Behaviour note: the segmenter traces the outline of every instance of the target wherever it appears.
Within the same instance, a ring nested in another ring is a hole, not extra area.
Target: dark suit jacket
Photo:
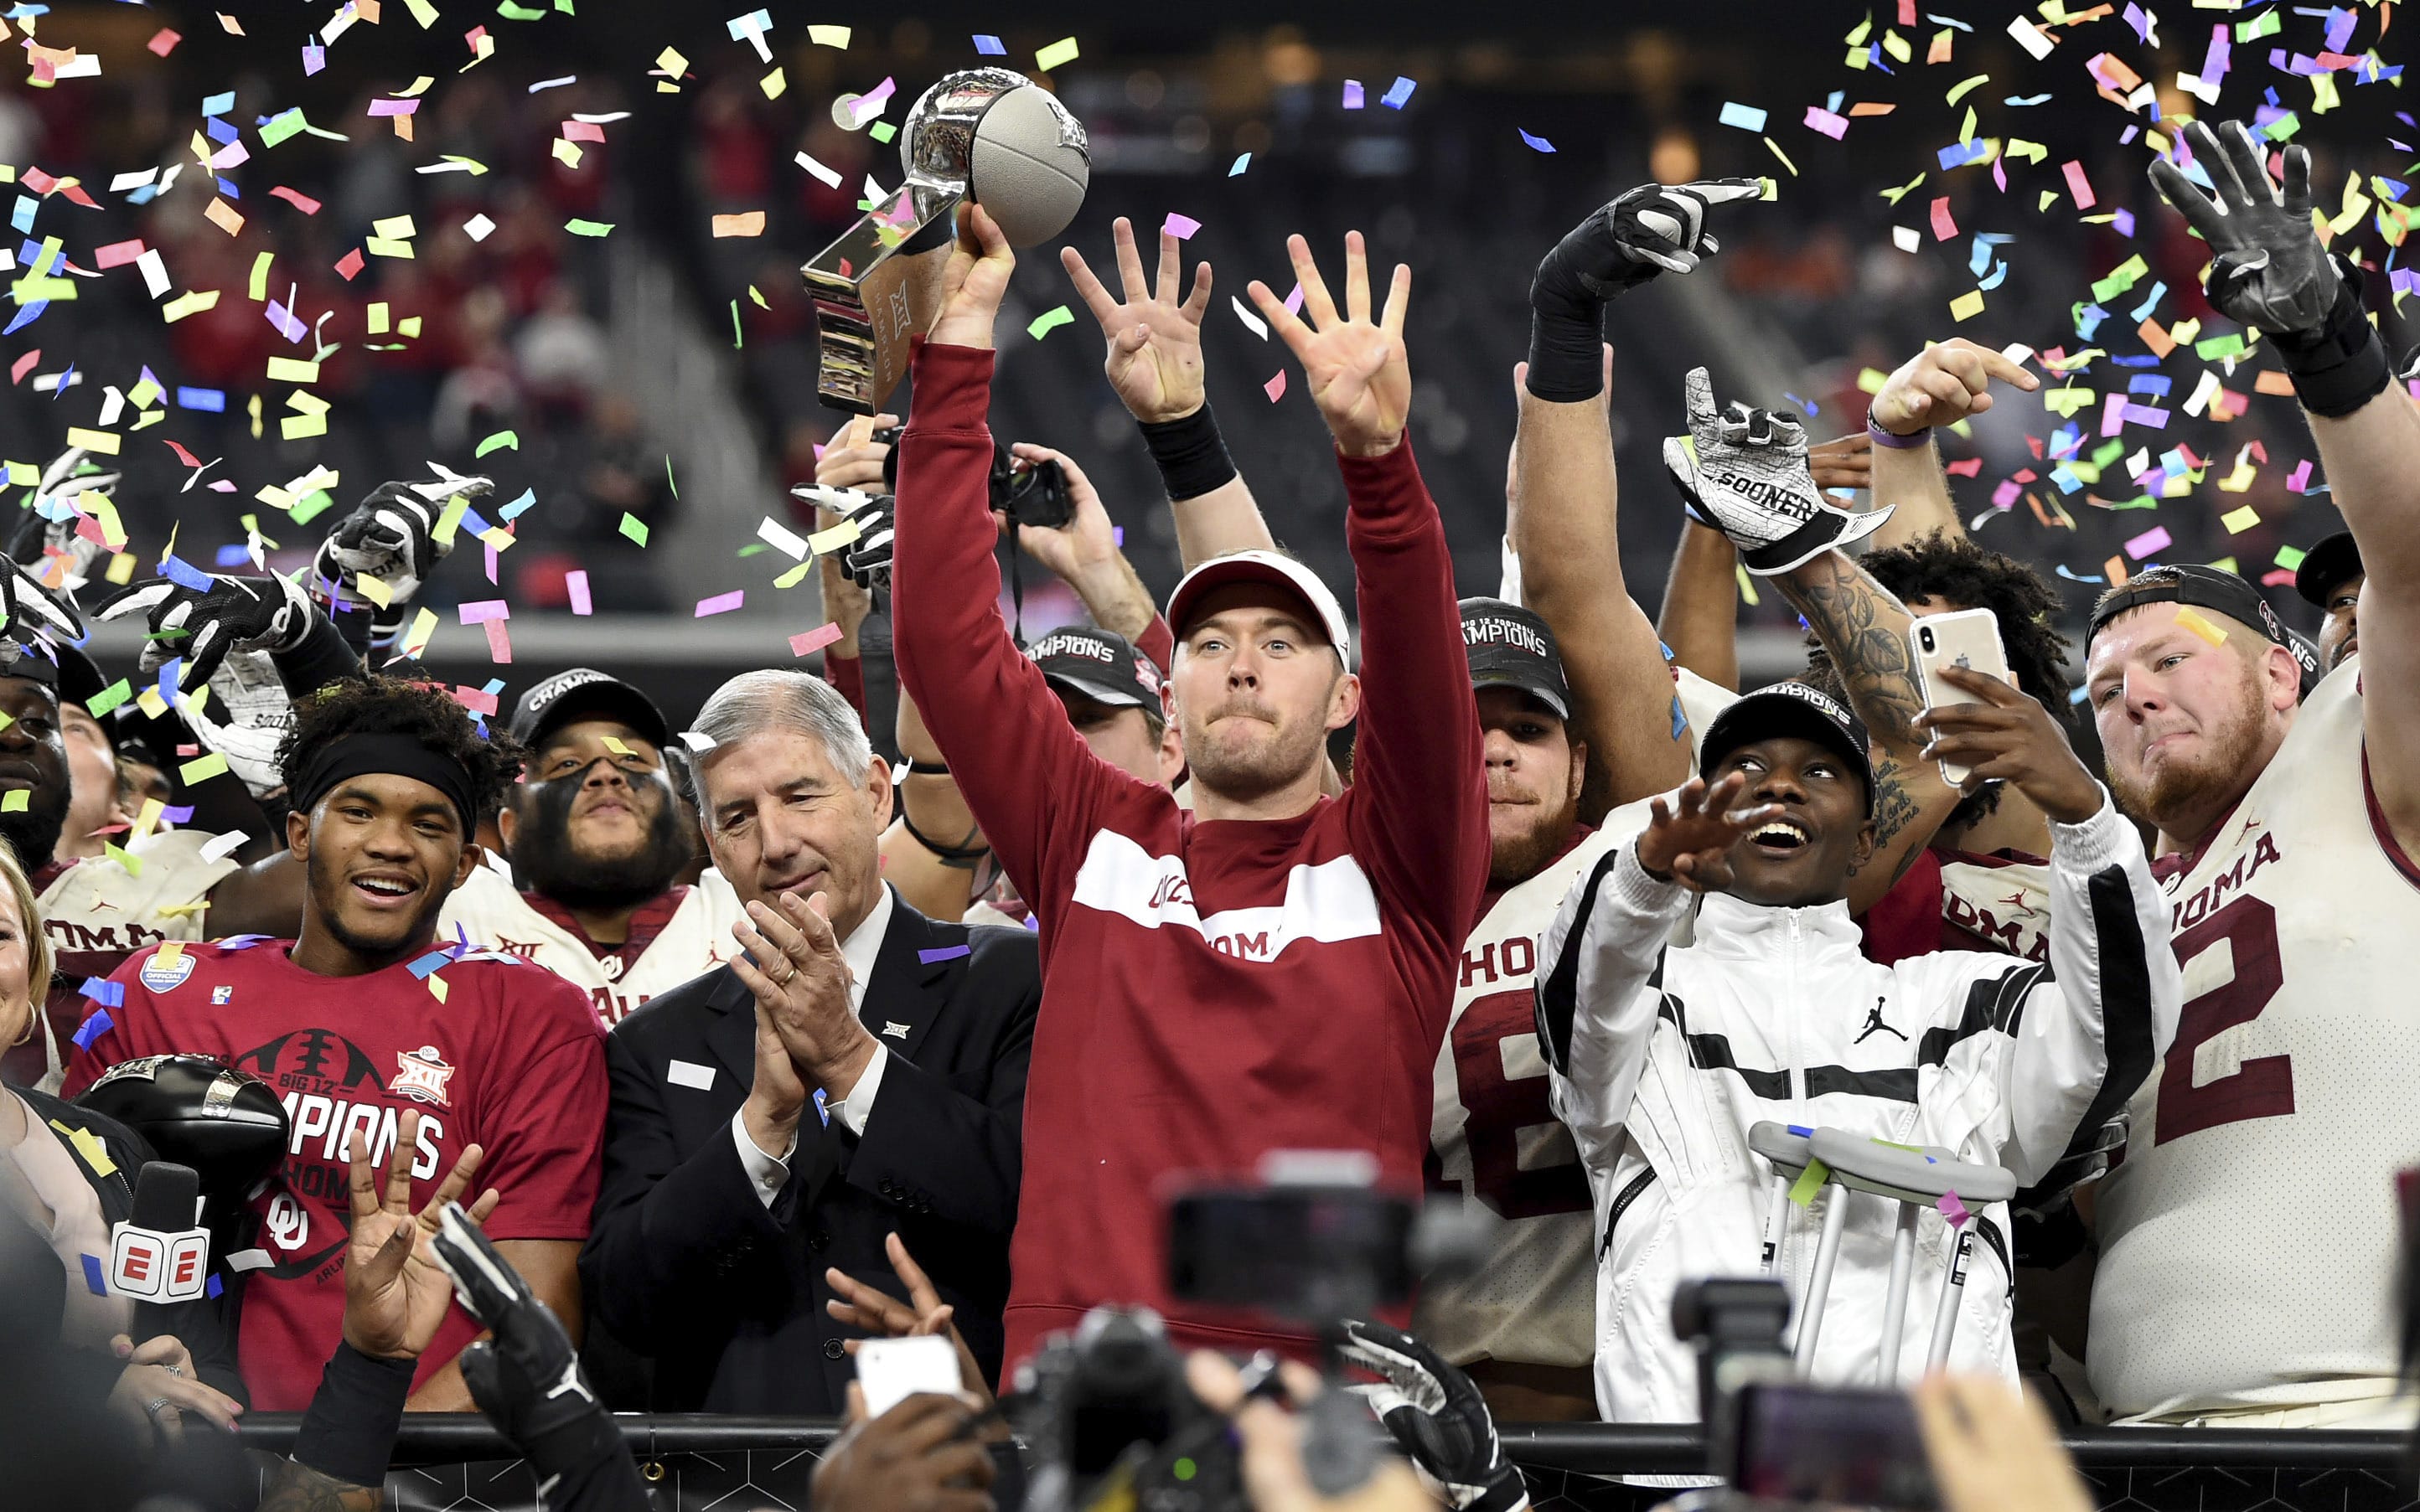
[[[885,1235],[895,1230],[930,1277],[989,1378],[1000,1371],[1010,1235],[1018,1196],[1023,1101],[1040,983],[1036,940],[1020,930],[935,922],[897,900],[859,1016],[891,1052],[862,1139],[838,1119],[803,1119],[787,1184],[768,1212],[743,1166],[729,1128],[753,1080],[755,1019],[752,995],[725,966],[647,1001],[608,1037],[611,1096],[599,1200],[581,1262],[588,1308],[616,1335],[655,1359],[654,1410],[818,1415],[841,1413],[854,1369],[841,1340],[861,1335],[829,1316],[828,1265],[895,1295],[905,1294],[885,1255]],[[962,954],[925,963],[919,955],[960,948]]]

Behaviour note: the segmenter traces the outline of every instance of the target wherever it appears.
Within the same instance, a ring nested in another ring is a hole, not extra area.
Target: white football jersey
[[[2420,932],[2420,867],[2403,856],[2371,806],[2365,770],[2358,656],[2332,672],[2304,702],[2277,754],[2200,853],[2164,858],[2156,867],[2170,905],[2187,1000],[2165,1062],[2132,1102],[2130,1145],[2098,1196],[2101,1255],[2093,1295],[2087,1367],[2096,1395],[2121,1417],[2161,1416],[2265,1405],[2288,1407],[2371,1394],[2396,1373],[2397,1172],[2420,1163],[2420,1017],[2412,1013],[2405,954]]]
[[[1434,1067],[1433,1175],[1503,1219],[1494,1249],[1476,1275],[1422,1287],[1410,1331],[1457,1365],[1483,1359],[1585,1368],[1591,1363],[1594,1343],[1595,1277],[1591,1192],[1571,1133],[1548,1107],[1548,1071],[1538,1045],[1533,991],[1537,941],[1575,882],[1616,842],[1612,831],[1598,828],[1534,875],[1497,895],[1466,941],[1447,1034]]]
[[[647,999],[717,967],[740,949],[730,931],[745,916],[743,905],[720,872],[708,869],[695,886],[677,890],[680,896],[658,901],[672,906],[651,937],[635,938],[636,951],[627,948],[599,956],[577,932],[547,917],[496,872],[481,866],[447,900],[438,920],[440,940],[454,939],[458,924],[473,947],[527,959],[589,992],[601,1023],[609,1029]],[[635,935],[652,923],[644,909],[632,921]]]
[[[240,867],[232,858],[207,859],[201,853],[214,836],[198,831],[166,830],[147,835],[123,847],[129,862],[107,856],[84,858],[63,869],[39,893],[45,933],[60,956],[110,953],[119,956],[169,939],[194,941],[206,939],[206,912],[209,889]]]

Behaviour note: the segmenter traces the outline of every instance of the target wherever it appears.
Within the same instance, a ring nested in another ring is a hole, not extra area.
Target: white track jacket
[[[1688,1421],[1698,1416],[1695,1358],[1669,1323],[1672,1293],[1686,1279],[1758,1274],[1773,1171],[1745,1143],[1758,1120],[1838,1129],[1907,1145],[1945,1147],[1962,1161],[2006,1165],[2024,1186],[2091,1138],[2156,1067],[2177,1027],[2182,987],[2168,944],[2169,915],[2135,830],[2105,801],[2093,819],[2054,827],[2049,961],[2036,964],[1995,954],[1947,950],[1883,966],[1867,960],[1845,903],[1791,910],[1706,895],[1688,947],[1668,944],[1693,895],[1648,877],[1628,842],[1578,878],[1541,944],[1536,980],[1539,1040],[1550,1067],[1552,1107],[1575,1134],[1591,1185],[1598,1240],[1595,1384],[1606,1421]],[[1827,1202],[1850,1203],[1814,1365],[1819,1381],[1865,1384],[1874,1380],[1897,1203],[1825,1186],[1808,1208],[1790,1208],[1778,1267],[1800,1306]],[[1953,1368],[2013,1377],[2007,1207],[1978,1210],[1978,1236],[1950,1354]],[[1923,1214],[1900,1357],[1904,1378],[1921,1370],[1955,1236],[1938,1212]]]

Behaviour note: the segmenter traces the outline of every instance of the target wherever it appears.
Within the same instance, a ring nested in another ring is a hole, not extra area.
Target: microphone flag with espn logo
[[[110,1292],[145,1303],[182,1302],[203,1297],[208,1283],[209,1232],[196,1225],[199,1198],[198,1175],[192,1167],[156,1160],[141,1166],[137,1175],[132,1218],[114,1225],[106,1285]]]

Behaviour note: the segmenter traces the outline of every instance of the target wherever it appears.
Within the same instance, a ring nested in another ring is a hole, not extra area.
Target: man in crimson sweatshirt
[[[1311,1341],[1280,1328],[1189,1314],[1167,1297],[1162,1211],[1169,1177],[1248,1178],[1273,1149],[1366,1150],[1387,1185],[1416,1192],[1428,1142],[1434,1071],[1464,943],[1486,883],[1490,847],[1481,748],[1446,539],[1404,434],[1411,389],[1402,333],[1410,271],[1402,267],[1374,323],[1363,242],[1348,236],[1346,305],[1340,314],[1301,237],[1289,239],[1309,324],[1257,282],[1249,292],[1297,356],[1340,454],[1365,643],[1362,676],[1351,674],[1346,621],[1333,595],[1303,565],[1271,551],[1217,557],[1189,573],[1168,605],[1178,645],[1167,696],[1192,777],[1194,810],[1093,756],[1001,619],[986,486],[994,446],[985,425],[995,319],[1015,258],[987,214],[970,206],[942,283],[942,308],[913,362],[914,405],[900,454],[893,616],[898,668],[983,829],[1039,919],[1045,988],[1032,1053],[1005,1355],[1011,1365],[1099,1303],[1156,1306],[1179,1344],[1302,1353]],[[1333,798],[1321,793],[1325,737],[1359,717],[1354,783]]]

